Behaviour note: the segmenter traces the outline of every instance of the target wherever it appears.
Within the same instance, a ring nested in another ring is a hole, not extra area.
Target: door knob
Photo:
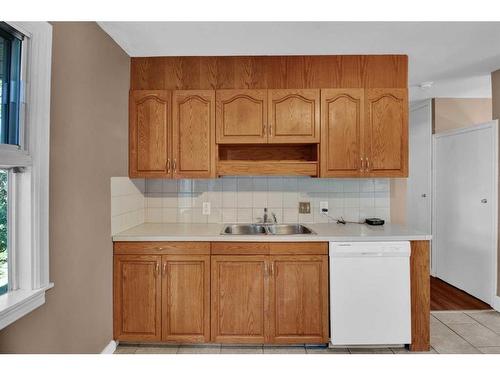
[[[485,198],[481,199],[481,203],[485,204],[486,202],[487,204],[487,200],[488,199]]]
[[[421,194],[422,199],[423,198],[426,198],[428,196],[426,195],[428,194],[425,193]]]

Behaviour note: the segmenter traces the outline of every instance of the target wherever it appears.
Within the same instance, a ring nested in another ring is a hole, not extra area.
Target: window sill
[[[55,286],[51,282],[49,285],[43,288],[32,290],[16,290],[0,296],[0,330],[34,310],[45,303],[45,292]]]

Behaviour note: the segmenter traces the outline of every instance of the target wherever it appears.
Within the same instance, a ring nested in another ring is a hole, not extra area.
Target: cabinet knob
[[[484,199],[481,199],[481,203],[486,204],[488,202],[486,198],[482,198]]]

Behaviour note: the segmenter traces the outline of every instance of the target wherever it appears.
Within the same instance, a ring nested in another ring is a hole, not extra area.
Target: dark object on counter
[[[364,220],[367,225],[379,226],[384,224],[386,222],[382,219],[378,218],[368,218]]]

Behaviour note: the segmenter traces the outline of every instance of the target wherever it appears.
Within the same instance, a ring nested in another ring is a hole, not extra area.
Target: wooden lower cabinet
[[[324,255],[316,256],[302,256],[271,256],[270,262],[271,266],[270,311],[270,339],[272,343],[325,343],[329,341],[328,298],[328,256]]]
[[[164,255],[162,259],[162,341],[198,343],[210,341],[210,257],[195,255]]]
[[[126,342],[156,342],[201,343],[205,342],[262,344],[327,343],[329,339],[329,317],[328,244],[317,242],[306,243],[182,242],[119,242],[114,244],[114,339]],[[411,270],[412,335],[411,351],[429,350],[429,313],[430,309],[429,276],[429,241],[412,241]]]
[[[160,265],[161,257],[153,255],[114,255],[114,336],[116,340],[131,341],[160,341],[161,337],[161,288]]]
[[[211,318],[212,341],[220,343],[265,343],[267,334],[269,294],[268,267],[268,256],[212,256],[211,265],[212,269]]]
[[[281,256],[212,256],[212,341],[222,343],[328,343],[328,257],[307,255],[299,256]]]

